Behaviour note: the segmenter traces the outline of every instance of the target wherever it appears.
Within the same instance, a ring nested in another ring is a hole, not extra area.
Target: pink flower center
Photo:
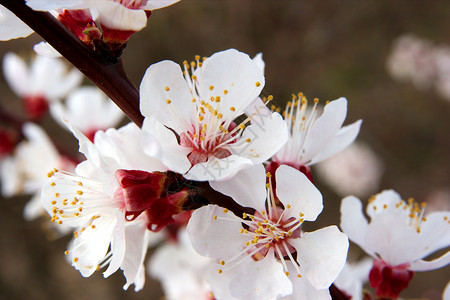
[[[409,263],[407,263],[395,266],[391,266],[381,259],[377,259],[373,261],[373,266],[369,274],[369,280],[372,287],[376,288],[376,296],[380,298],[388,298],[397,299],[402,290],[408,287],[408,285],[414,274],[414,272],[408,269],[409,267]]]
[[[198,131],[194,129],[193,132],[184,132],[180,134],[180,145],[187,148],[191,148],[192,152],[188,154],[188,158],[192,165],[207,162],[210,155],[214,156],[220,159],[225,158],[231,155],[231,153],[225,146],[236,142],[236,133],[231,133],[236,126],[234,122],[232,122],[227,130],[224,130],[222,134],[209,137],[207,131],[202,129],[203,130]]]

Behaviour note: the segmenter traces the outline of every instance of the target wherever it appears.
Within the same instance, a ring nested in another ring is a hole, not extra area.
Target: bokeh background
[[[445,0],[319,0],[183,0],[176,5],[153,13],[146,29],[132,37],[123,55],[124,66],[132,81],[138,86],[147,66],[166,58],[179,63],[193,59],[196,54],[207,56],[224,49],[235,48],[252,56],[262,52],[265,63],[266,85],[263,93],[273,95],[276,103],[282,106],[290,99],[292,93],[302,92],[310,99],[318,97],[322,103],[344,96],[350,101],[346,124],[363,119],[362,129],[358,139],[371,147],[382,163],[384,172],[376,192],[389,188],[396,189],[405,199],[412,197],[419,201],[429,201],[441,209],[449,209],[450,179],[450,101],[442,97],[432,89],[417,89],[411,82],[397,82],[387,72],[386,61],[394,40],[401,35],[411,33],[436,45],[450,45],[450,2]],[[30,222],[23,221],[22,210],[29,196],[2,199],[0,203],[0,299],[163,299],[159,284],[149,278],[142,292],[135,293],[131,287],[128,291],[121,290],[125,281],[121,271],[104,280],[99,272],[86,280],[65,262],[64,251],[70,238],[54,238],[43,219]],[[439,299],[446,282],[450,279],[450,272],[448,268],[416,275],[407,291],[402,295],[406,298]],[[315,182],[324,195],[325,209],[318,221],[321,226],[339,223],[339,206],[341,197],[318,177]],[[41,40],[35,34],[29,38],[0,43],[0,56],[9,51],[23,53],[30,52],[34,44]],[[42,124],[65,148],[75,152],[77,147],[76,141],[47,117]],[[17,98],[9,89],[4,78],[0,78],[0,103],[20,115],[21,107]],[[356,258],[362,255],[356,247],[352,247],[351,255]]]

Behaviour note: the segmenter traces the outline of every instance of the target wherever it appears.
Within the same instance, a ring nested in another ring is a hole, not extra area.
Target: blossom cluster
[[[1,129],[0,178],[2,195],[9,197],[24,193],[33,195],[24,212],[25,219],[33,219],[46,213],[61,236],[70,232],[74,235],[65,252],[71,265],[85,278],[100,270],[106,278],[121,269],[125,277],[124,290],[133,284],[136,292],[144,288],[146,272],[160,280],[168,299],[363,299],[372,299],[370,293],[363,290],[363,284],[368,281],[378,299],[397,299],[407,287],[415,272],[442,268],[450,263],[450,250],[432,260],[426,260],[429,255],[450,246],[450,210],[425,214],[426,203],[419,204],[412,199],[405,201],[394,190],[386,190],[370,198],[367,207],[368,222],[362,211],[362,202],[353,195],[342,199],[340,224],[305,231],[304,224],[315,222],[327,204],[315,183],[321,176],[333,183],[333,174],[348,167],[347,182],[335,180],[337,193],[363,195],[373,191],[382,170],[376,157],[361,146],[353,144],[360,131],[362,119],[346,125],[348,100],[343,97],[323,103],[317,99],[309,100],[301,93],[293,94],[283,111],[273,103],[273,95],[264,96],[265,64],[261,54],[252,57],[233,48],[179,64],[165,60],[149,66],[136,93],[142,121],[119,126],[123,114],[105,94],[94,86],[82,85],[82,74],[66,65],[60,57],[37,55],[29,66],[17,55],[9,53],[3,58],[3,71],[8,84],[22,102],[27,118],[26,122],[13,122],[20,135]],[[119,59],[131,35],[145,27],[152,10],[170,5],[180,0],[81,0],[61,1],[27,0],[28,8],[51,12],[70,33],[70,38],[76,38],[104,64],[106,70],[121,63]],[[68,156],[38,124],[47,113],[78,140],[80,156]],[[4,7],[0,6],[0,38],[5,40],[28,35],[32,31]],[[357,263],[347,260],[351,241],[370,256]],[[149,247],[155,249],[147,267],[146,258]],[[116,77],[128,84],[121,70]],[[101,78],[96,84],[104,89]]]

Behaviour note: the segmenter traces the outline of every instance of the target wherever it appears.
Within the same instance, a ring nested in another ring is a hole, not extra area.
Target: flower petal
[[[194,211],[187,226],[187,230],[193,246],[200,255],[211,257],[216,260],[226,260],[240,253],[244,248],[249,238],[239,232],[243,225],[239,222],[240,218],[236,217],[230,210],[226,214],[223,208],[215,205],[209,205],[201,208]]]
[[[327,144],[325,149],[322,151],[309,162],[308,165],[312,165],[324,160],[340,152],[350,145],[355,140],[359,133],[362,120],[358,120],[352,124],[342,127],[337,133],[331,141]]]
[[[9,53],[6,53],[3,59],[3,73],[7,82],[16,95],[23,97],[27,93],[29,89],[28,87],[30,75],[26,64],[20,57],[10,51]]]
[[[330,289],[318,289],[313,286],[306,277],[307,276],[302,277],[298,277],[296,271],[292,265],[288,263],[288,271],[290,275],[288,276],[291,281],[293,285],[293,291],[292,295],[280,298],[280,300],[302,300],[306,299],[323,300],[331,300],[331,296],[329,290]]]
[[[171,61],[163,61],[152,65],[148,68],[142,80],[140,87],[140,109],[142,114],[146,117],[151,116],[178,133],[184,132],[190,125],[190,121],[193,95],[190,92],[189,87],[182,74],[182,71],[179,65]]]
[[[420,227],[420,233],[418,233],[420,241],[418,243],[416,247],[420,248],[417,256],[413,259],[423,258],[431,254],[436,251],[450,246],[450,211],[443,211],[441,212],[434,212],[430,214],[426,215],[426,221],[422,221]]]
[[[135,284],[135,291],[138,291],[142,289],[144,283],[142,280],[142,273],[144,266],[144,261],[148,246],[148,240],[151,233],[147,229],[147,223],[141,220],[146,218],[143,216],[133,222],[126,224],[125,231],[126,252],[124,258],[121,268],[123,271],[127,281],[123,288],[126,290],[131,284]]]
[[[303,173],[291,167],[284,165],[280,165],[276,172],[276,192],[278,197],[285,207],[287,215],[298,219],[300,215],[306,220],[310,221],[314,221],[323,209],[322,196],[320,192]],[[291,208],[287,209],[288,205]]]
[[[342,200],[340,209],[341,215],[341,221],[340,226],[344,233],[345,232],[350,240],[355,243],[364,250],[368,254],[375,257],[375,253],[366,246],[366,236],[369,224],[366,218],[363,213],[362,209],[362,205],[361,201],[357,198],[353,196],[348,196]]]
[[[182,174],[187,172],[191,166],[191,164],[187,157],[191,149],[180,146],[174,133],[161,123],[152,117],[145,117],[142,129],[142,146],[146,154],[159,160],[170,169],[174,171]]]
[[[327,144],[331,142],[336,134],[340,129],[345,119],[347,112],[347,101],[344,97],[339,99],[332,101],[325,106],[323,114],[315,121],[308,134],[304,144],[304,148],[305,154],[303,159],[306,163],[313,158],[326,148]]]
[[[286,142],[289,136],[287,126],[281,115],[277,113],[274,113],[269,115],[261,114],[254,115],[251,120],[252,125],[248,126],[244,131],[240,141],[248,141],[244,148],[240,147],[237,150],[230,147],[233,154],[237,154],[249,158],[255,163],[261,163],[266,161],[278,151]]]
[[[181,0],[150,0],[152,1],[148,1],[148,4],[142,9],[149,10],[153,10],[163,8],[171,5],[176,3],[180,1]]]
[[[128,31],[138,31],[142,29],[146,26],[147,22],[147,18],[145,10],[140,10],[130,9],[126,7],[118,2],[114,1],[98,1],[93,8],[98,12],[100,21],[102,26],[105,26],[110,29]]]
[[[208,161],[204,163],[198,163],[194,165],[184,177],[190,180],[203,181],[207,181],[224,180],[236,174],[240,170],[252,166],[252,161],[244,157],[237,155],[232,155],[225,158],[220,159],[215,157],[209,157]]]
[[[328,288],[339,274],[345,263],[349,244],[347,236],[343,233],[335,226],[331,226],[309,233],[303,233],[301,237],[297,239],[293,239],[289,241],[293,247],[297,250],[297,261],[305,272],[305,274],[313,286],[318,289]]]
[[[202,67],[197,69],[193,74],[198,77],[199,87],[199,95],[201,99],[208,99],[219,96],[222,100],[219,102],[210,103],[215,109],[219,108],[224,120],[233,119],[243,113],[246,107],[252,103],[259,95],[265,83],[263,72],[258,65],[246,54],[233,49],[229,49],[215,54],[205,60]],[[233,106],[235,110],[229,110]]]
[[[450,251],[447,251],[445,254],[436,259],[429,261],[419,260],[411,263],[410,268],[413,271],[429,271],[438,269],[447,265],[450,264]]]
[[[266,190],[266,175],[264,166],[261,163],[240,171],[230,179],[225,181],[211,181],[210,186],[214,189],[230,197],[239,204],[244,207],[250,207],[255,209],[260,212],[265,210]]]
[[[33,30],[30,28],[23,22],[14,14],[4,7],[5,6],[0,5],[0,41],[6,41],[12,39],[18,38],[25,37],[33,33]]]
[[[249,262],[243,270],[235,277],[231,280],[230,285],[231,295],[240,299],[256,300],[263,299],[270,299],[291,294],[293,290],[293,287],[291,282],[285,274],[282,264],[276,260],[272,251],[270,251],[263,260]]]

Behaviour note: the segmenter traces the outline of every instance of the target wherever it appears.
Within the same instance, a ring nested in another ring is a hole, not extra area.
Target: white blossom
[[[184,72],[175,62],[165,61],[153,65],[148,68],[140,86],[141,104],[141,111],[145,118],[143,128],[146,140],[143,145],[148,154],[158,158],[173,171],[184,174],[185,178],[202,181],[226,179],[245,167],[263,162],[272,156],[287,140],[287,131],[286,124],[278,113],[267,113],[266,106],[260,106],[255,109],[255,104],[261,101],[258,96],[264,85],[264,77],[260,66],[243,53],[231,49],[214,54],[203,62],[198,59],[190,65],[185,61]],[[236,124],[236,118],[244,114],[248,116],[242,123]],[[153,146],[145,145],[150,142]]]
[[[291,276],[295,276],[295,281],[302,280],[308,282],[301,285],[306,288],[296,292],[290,299],[298,299],[296,295],[306,295],[310,287],[316,289],[327,289],[336,278],[345,263],[349,240],[334,225],[311,232],[303,232],[300,227],[304,221],[314,221],[323,209],[322,196],[304,174],[288,166],[280,166],[276,172],[276,194],[283,207],[277,206],[270,180],[266,187],[266,174],[263,165],[257,165],[251,168],[244,169],[227,181],[215,181],[210,183],[214,189],[233,198],[241,206],[254,209],[254,213],[237,216],[227,209],[214,205],[210,205],[196,210],[190,220],[187,229],[194,247],[201,254],[215,260],[217,271],[212,273],[210,279],[214,295],[221,299],[220,295],[226,292],[239,299],[267,299],[291,295],[294,291]],[[323,297],[328,300],[327,291]]]

